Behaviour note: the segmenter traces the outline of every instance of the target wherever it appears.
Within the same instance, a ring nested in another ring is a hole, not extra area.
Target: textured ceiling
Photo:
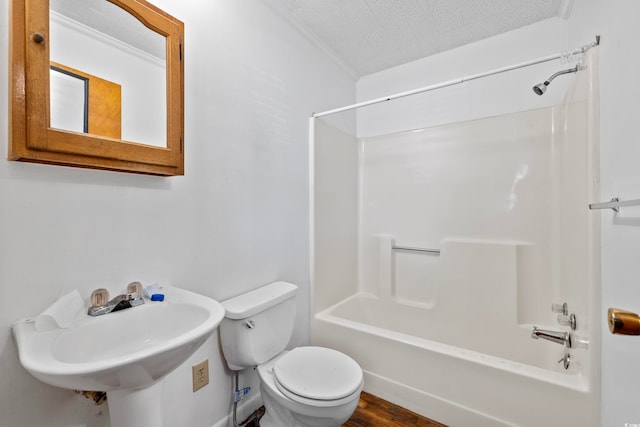
[[[421,58],[557,16],[567,18],[574,0],[268,0],[271,5],[277,8],[298,26],[309,32],[345,64],[359,77]]]

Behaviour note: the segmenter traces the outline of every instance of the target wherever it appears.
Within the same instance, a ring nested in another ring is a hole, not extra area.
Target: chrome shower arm
[[[572,73],[576,73],[579,69],[579,65],[576,65],[575,67],[559,71],[550,76],[547,80],[534,86],[532,91],[538,95],[543,95],[546,91],[547,87],[553,79],[560,75]]]
[[[579,70],[579,66],[577,64],[575,67],[568,69],[559,71],[550,76],[544,83],[548,84],[554,79],[558,76],[565,74],[574,73],[575,73]]]

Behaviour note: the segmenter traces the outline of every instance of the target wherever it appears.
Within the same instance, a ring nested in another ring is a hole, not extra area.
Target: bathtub
[[[418,332],[429,316],[428,310],[383,300],[371,294],[358,293],[317,314],[313,320],[314,344],[333,347],[349,355],[359,362],[364,371],[366,391],[449,426],[497,427],[510,426],[550,427],[555,426],[599,426],[599,418],[588,363],[588,348],[572,349],[572,362],[567,370],[556,361],[564,352],[557,344],[537,342],[528,338],[529,331],[523,330],[523,337],[531,341],[531,346],[525,341],[518,346],[520,351],[511,353],[515,359],[522,355],[524,362],[505,358],[434,340]],[[506,339],[503,347],[513,347]]]
[[[311,239],[311,344],[332,347],[353,357],[365,370],[365,391],[453,427],[598,427],[600,423],[600,217],[587,206],[599,198],[597,56],[589,54],[563,105],[358,139],[321,121],[311,122],[310,143]],[[531,339],[533,327],[572,334],[572,349],[553,342]],[[566,302],[578,321],[575,330],[557,319],[550,306]],[[567,370],[563,359],[569,353]]]
[[[320,128],[321,145],[316,146],[315,211],[312,245],[312,302],[311,343],[340,350],[359,362],[365,372],[365,391],[453,427],[567,427],[599,427],[599,217],[586,208],[597,196],[597,157],[590,154],[587,129],[571,125],[587,116],[587,104],[573,104],[570,109],[550,108],[353,142]],[[574,344],[570,350],[559,344],[530,338],[534,326],[553,331],[571,332]],[[578,319],[576,331],[558,323],[550,305],[566,302]],[[572,132],[561,135],[531,127],[529,123],[546,123],[546,129],[558,129],[558,121]],[[360,163],[360,168],[341,167],[336,158]],[[568,370],[561,360],[570,353]],[[482,153],[482,168],[473,169]],[[398,249],[414,247],[428,251]]]
[[[526,126],[530,123],[546,123],[550,130],[564,116],[570,125],[586,115],[586,106],[580,103],[568,111],[538,110],[445,127],[404,133],[350,144],[343,138],[324,136],[318,159],[359,158],[362,176],[354,178],[352,168],[339,175],[337,162],[320,161],[316,175],[316,215],[314,219],[311,343],[340,350],[354,358],[364,368],[366,391],[450,426],[473,427],[597,427],[599,423],[599,216],[588,211],[589,200],[596,200],[595,167],[590,167],[586,131],[578,129],[563,137]],[[573,348],[531,337],[533,327],[572,334]],[[578,320],[576,331],[558,322],[550,306],[566,302]],[[481,168],[472,169],[479,153],[488,153]],[[569,353],[568,370],[560,362]],[[425,172],[437,169],[437,180]],[[473,135],[473,144],[468,144],[466,135]]]

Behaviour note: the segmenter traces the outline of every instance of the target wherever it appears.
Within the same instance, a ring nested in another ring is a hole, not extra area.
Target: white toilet
[[[226,314],[220,326],[222,349],[229,368],[236,371],[257,366],[257,370],[261,383],[260,389],[266,412],[260,422],[260,427],[338,427],[350,418],[356,408],[363,385],[363,376],[361,368],[352,358],[335,350],[319,347],[299,347],[289,351],[284,350],[290,339],[295,319],[297,286],[284,282],[275,282],[223,302]]]

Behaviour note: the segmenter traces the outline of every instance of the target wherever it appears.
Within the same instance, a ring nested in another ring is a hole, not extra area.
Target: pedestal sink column
[[[107,400],[109,408],[111,427],[163,427],[161,403],[163,380],[159,380],[152,385],[143,389],[133,390],[129,389],[115,390],[107,392]]]

